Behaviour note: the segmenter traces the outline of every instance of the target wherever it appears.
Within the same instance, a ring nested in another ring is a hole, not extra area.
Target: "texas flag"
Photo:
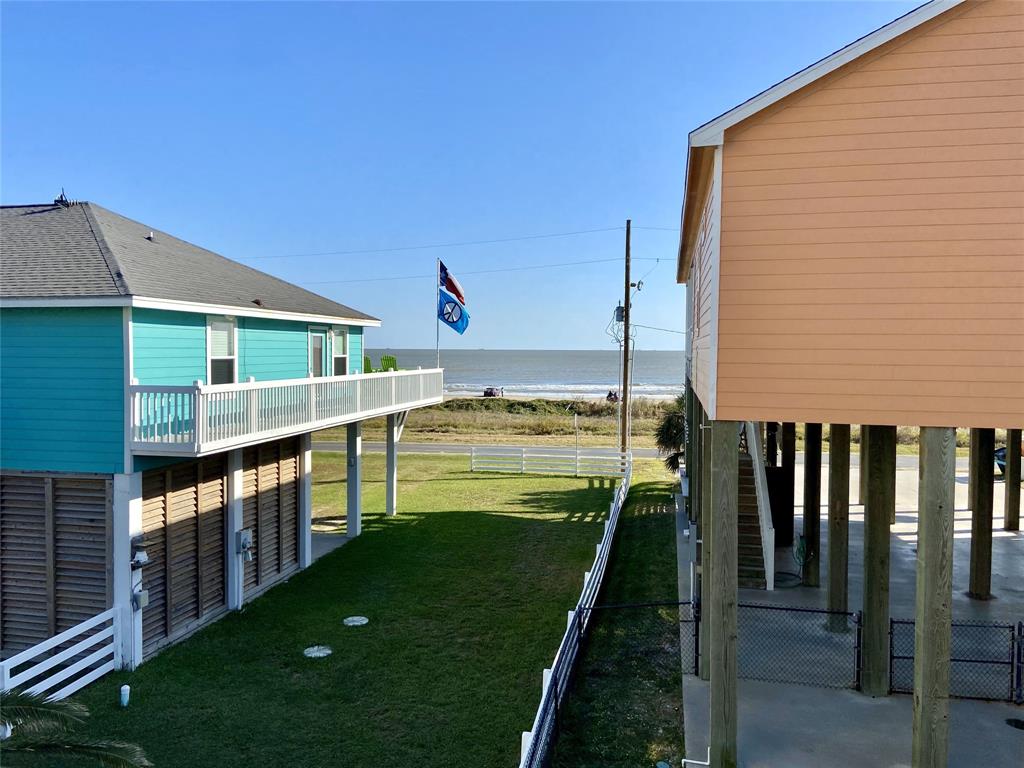
[[[439,287],[447,291],[455,297],[462,305],[466,304],[465,294],[461,285],[453,275],[448,270],[442,261],[438,261],[439,269]]]

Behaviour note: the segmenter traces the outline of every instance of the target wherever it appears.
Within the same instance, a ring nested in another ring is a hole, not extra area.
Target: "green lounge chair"
[[[381,355],[381,371],[396,371],[398,370],[396,357],[392,355]]]
[[[374,372],[371,360],[368,355],[363,357],[363,373],[370,373]]]

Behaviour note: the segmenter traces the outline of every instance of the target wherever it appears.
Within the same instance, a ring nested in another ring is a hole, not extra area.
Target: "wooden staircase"
[[[762,544],[752,457],[741,449],[739,457],[738,498],[738,587],[749,588],[766,589],[766,580]]]

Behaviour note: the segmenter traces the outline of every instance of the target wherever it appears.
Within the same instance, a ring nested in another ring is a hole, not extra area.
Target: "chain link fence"
[[[1024,638],[1024,624],[1007,624],[976,621],[972,622],[954,621],[951,628],[950,663],[950,695],[959,698],[1022,702],[1021,674]],[[915,621],[908,619],[893,619],[890,623],[890,690],[895,693],[913,693],[914,669]]]

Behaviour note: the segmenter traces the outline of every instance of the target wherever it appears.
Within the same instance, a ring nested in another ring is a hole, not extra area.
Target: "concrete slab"
[[[347,536],[339,534],[312,533],[312,558],[314,562],[323,556],[339,548],[345,544],[350,540]]]
[[[738,692],[738,739],[739,765],[748,768],[860,768],[868,764],[876,768],[907,768],[911,765],[912,697],[898,696],[873,699],[853,691],[741,680]],[[1006,719],[1022,717],[1022,708],[1009,704],[963,700],[952,700],[949,766],[984,766],[988,768],[1018,768],[1024,761],[1024,732],[1007,725]],[[689,675],[684,680],[684,724],[687,759],[707,759],[709,684]]]
[[[1003,531],[1004,487],[1001,479],[995,482],[992,557],[992,588],[994,599],[986,601],[973,600],[966,595],[969,576],[971,514],[967,507],[967,473],[958,469],[956,484],[956,504],[954,536],[953,619],[1008,622],[1024,621],[1024,533]],[[915,459],[915,465],[897,468],[896,491],[897,522],[891,529],[891,615],[895,618],[913,618],[915,607],[918,472],[915,457],[903,457]],[[821,588],[777,589],[771,593],[761,590],[740,590],[741,601],[824,608],[826,603],[828,510],[825,503],[821,510]],[[850,610],[861,610],[863,591],[863,506],[850,504],[849,594]],[[803,530],[802,502],[803,468],[799,464],[796,468],[796,516],[794,528],[797,535]],[[799,569],[789,548],[776,551],[776,570],[797,573]],[[859,468],[851,467],[850,477],[851,501],[856,501],[859,484]],[[822,471],[822,499],[828,499],[828,471]]]
[[[898,695],[873,699],[855,691],[741,679],[738,692],[740,766],[768,766],[889,766],[896,768],[911,765],[912,696]],[[967,468],[958,462],[954,543],[953,619],[1010,622],[1024,621],[1024,534],[1002,531],[1004,495],[1002,481],[997,480],[994,497],[992,590],[996,599],[981,602],[966,597],[970,551],[970,513],[967,509]],[[1010,704],[952,699],[950,766],[1018,767],[1024,764],[1024,732],[1007,725],[1007,719],[1024,719],[1024,708]],[[916,457],[901,457],[897,470],[897,521],[891,531],[891,615],[895,618],[914,618],[918,477]],[[708,684],[691,674],[683,675],[684,727],[688,759],[706,760],[708,732]],[[863,506],[850,504],[849,609],[861,609],[863,592]],[[741,602],[825,608],[825,587],[740,591]],[[689,541],[682,521],[677,527],[677,567],[681,601],[689,598]],[[827,503],[821,509],[821,550],[822,584],[827,584]],[[802,464],[796,464],[796,533],[802,532]],[[796,573],[799,569],[788,548],[776,551],[777,569]],[[855,456],[850,475],[851,501],[856,501],[859,476]],[[822,476],[822,500],[828,500],[828,469]]]

